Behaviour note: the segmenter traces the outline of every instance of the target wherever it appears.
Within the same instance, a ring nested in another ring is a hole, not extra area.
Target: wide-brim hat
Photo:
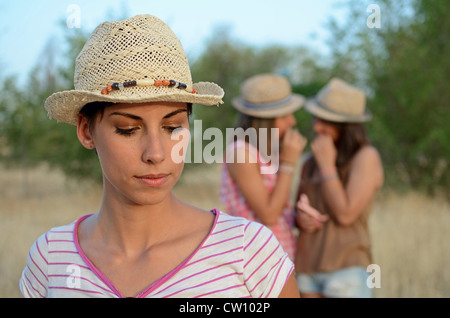
[[[215,83],[207,82],[193,83],[187,57],[180,42],[172,30],[162,20],[150,15],[138,15],[125,20],[104,22],[95,29],[78,56],[75,64],[74,89],[55,93],[48,97],[45,103],[45,107],[50,117],[76,126],[79,112],[84,105],[92,102],[139,103],[159,101],[172,102],[182,102],[206,105],[215,105],[223,103],[222,99],[224,95],[223,89]]]
[[[303,95],[292,93],[290,81],[283,76],[275,74],[259,74],[246,79],[241,86],[241,96],[232,99],[232,105],[239,111],[250,116],[261,118],[274,118],[292,113],[301,108],[306,100]]]
[[[332,78],[328,84],[319,91],[315,98],[308,99],[305,105],[305,109],[316,117],[330,121],[336,122],[353,123],[362,123],[371,120],[372,116],[371,112],[366,107],[366,97],[364,91],[347,83],[339,78]]]

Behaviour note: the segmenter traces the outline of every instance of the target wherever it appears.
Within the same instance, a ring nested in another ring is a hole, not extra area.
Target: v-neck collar
[[[182,269],[197,253],[204,245],[209,238],[213,232],[216,226],[219,217],[220,211],[216,209],[209,211],[215,214],[214,222],[207,236],[203,240],[199,246],[195,250],[195,251],[176,267],[166,274],[151,284],[136,296],[135,298],[143,298],[150,294],[154,290],[168,280]],[[120,292],[108,278],[93,264],[85,254],[81,247],[79,242],[78,231],[79,226],[82,221],[94,214],[89,214],[79,218],[76,222],[74,227],[73,232],[74,243],[77,251],[83,260],[92,272],[107,286],[108,286],[115,295],[120,298],[125,298]]]

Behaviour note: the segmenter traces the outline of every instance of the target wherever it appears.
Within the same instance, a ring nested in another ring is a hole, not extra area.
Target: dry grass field
[[[450,272],[448,268],[450,264],[450,207],[448,202],[412,193],[401,195],[381,193],[375,205],[371,218],[371,226],[374,255],[374,262],[380,266],[381,272],[380,288],[375,289],[375,296],[387,298],[408,298],[450,297]],[[0,298],[21,297],[18,283],[30,246],[38,236],[53,227],[71,222],[82,215],[96,211],[100,206],[101,188],[95,185],[73,182],[64,178],[60,173],[42,167],[28,171],[0,169]],[[178,197],[189,203],[208,209],[221,206],[218,197],[218,182],[220,173],[217,166],[212,166],[208,169],[186,171],[181,181],[174,190]]]

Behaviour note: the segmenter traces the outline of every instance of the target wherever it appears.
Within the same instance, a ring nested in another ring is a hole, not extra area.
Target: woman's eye
[[[165,129],[166,129],[170,132],[172,132],[178,129],[180,129],[183,127],[181,126],[166,126]]]
[[[128,136],[133,134],[136,130],[136,128],[125,128],[127,129],[116,127],[116,133],[121,134],[119,135],[124,135]]]

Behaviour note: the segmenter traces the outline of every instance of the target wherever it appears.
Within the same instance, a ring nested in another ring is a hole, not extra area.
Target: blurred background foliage
[[[375,118],[366,125],[372,140],[381,153],[386,173],[385,187],[396,190],[416,190],[432,195],[443,193],[449,200],[450,176],[449,172],[450,144],[449,122],[450,82],[450,1],[426,0],[376,1],[381,10],[381,28],[369,28],[366,23],[370,13],[365,10],[373,1],[350,0],[343,4],[348,16],[344,21],[330,20],[327,26],[330,35],[328,43],[329,54],[325,56],[311,47],[286,47],[271,45],[264,47],[254,47],[235,39],[227,27],[217,27],[206,42],[203,53],[194,58],[189,57],[194,81],[210,81],[218,83],[226,92],[223,105],[218,109],[214,107],[194,107],[193,119],[201,119],[203,127],[233,128],[237,113],[231,105],[231,99],[240,94],[240,85],[244,79],[258,73],[273,72],[288,76],[295,92],[311,97],[334,76],[342,78],[364,89],[368,95],[368,105]],[[67,29],[62,62],[57,63],[55,44],[50,40],[36,66],[29,75],[26,87],[17,87],[14,76],[0,76],[0,161],[4,164],[29,169],[44,162],[61,169],[71,178],[87,178],[101,182],[101,173],[95,152],[84,149],[75,137],[75,127],[49,120],[43,106],[45,99],[54,92],[73,88],[74,61],[92,30]],[[300,110],[296,115],[299,129],[307,138],[312,139],[312,117]]]

